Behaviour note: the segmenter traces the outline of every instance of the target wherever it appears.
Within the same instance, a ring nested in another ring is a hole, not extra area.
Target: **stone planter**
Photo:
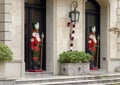
[[[19,68],[21,67],[21,61],[13,61],[9,62],[0,62],[0,78],[9,78],[20,77],[21,76],[21,72]],[[0,83],[0,85],[1,85],[1,84]]]
[[[72,75],[85,74],[89,73],[90,69],[90,64],[88,63],[62,63],[60,69],[60,74],[65,75]]]
[[[17,85],[15,83],[15,79],[0,79],[0,85]]]
[[[5,64],[7,63],[3,62],[0,62],[0,75],[1,73],[0,77],[1,79],[1,75],[3,77],[4,76],[5,78]]]

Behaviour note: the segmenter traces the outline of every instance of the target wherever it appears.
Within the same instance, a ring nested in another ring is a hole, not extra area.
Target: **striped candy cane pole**
[[[75,30],[75,23],[71,23],[71,27],[70,38],[70,46],[69,50],[72,51],[73,50],[74,42]]]

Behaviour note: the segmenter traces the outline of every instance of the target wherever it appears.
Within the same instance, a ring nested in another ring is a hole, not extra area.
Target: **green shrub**
[[[92,56],[88,54],[88,53],[76,51],[68,51],[64,52],[60,54],[60,58],[59,58],[58,62],[63,63],[80,63],[78,62],[86,63],[90,61],[91,57]]]
[[[8,61],[12,60],[13,54],[13,53],[9,47],[7,45],[0,43],[0,61]]]

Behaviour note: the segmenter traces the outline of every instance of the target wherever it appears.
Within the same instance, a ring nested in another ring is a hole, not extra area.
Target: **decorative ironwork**
[[[120,35],[120,29],[116,27],[113,27],[108,30],[111,32],[112,32],[113,30],[114,34],[116,34],[119,39]]]
[[[69,12],[69,17],[71,20],[71,22],[75,22],[75,23],[79,21],[79,18],[80,12],[75,9],[78,7],[78,2],[74,1],[73,3],[72,1],[71,7],[72,11]]]

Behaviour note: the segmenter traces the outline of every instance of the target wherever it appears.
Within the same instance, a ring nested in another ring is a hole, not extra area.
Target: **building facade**
[[[42,6],[41,7],[37,7],[33,5],[29,5],[35,0],[1,0],[0,3],[0,37],[0,41],[4,43],[9,46],[12,50],[14,54],[13,60],[11,62],[7,62],[5,65],[0,67],[0,69],[4,69],[3,73],[4,73],[5,76],[10,77],[20,77],[25,75],[25,73],[29,67],[29,54],[27,46],[29,45],[29,40],[27,41],[26,39],[30,39],[29,35],[31,28],[30,24],[34,22],[31,21],[35,21],[39,18],[41,18],[41,28],[43,28],[41,32],[44,32],[45,37],[44,39],[43,60],[43,69],[48,72],[52,72],[54,74],[59,74],[60,69],[60,65],[58,62],[59,55],[61,52],[69,50],[69,39],[70,29],[67,25],[67,24],[69,20],[69,13],[71,10],[71,4],[74,0],[43,0],[43,5],[42,5],[42,0],[38,0],[40,4],[37,4],[37,6],[40,5]],[[105,69],[109,72],[114,72],[116,68],[116,67],[120,65],[120,39],[116,37],[116,36],[113,32],[109,32],[109,29],[113,27],[120,27],[120,0],[75,0],[76,1],[78,2],[78,7],[77,9],[80,13],[79,21],[76,25],[75,30],[75,34],[74,45],[73,49],[76,50],[84,51],[86,50],[87,26],[91,25],[94,23],[99,30],[98,33],[100,35],[100,39],[99,64],[100,69]],[[95,10],[93,11],[89,11],[93,9]],[[40,10],[41,14],[38,14]],[[43,9],[38,9],[43,7]],[[27,2],[31,2],[30,4]],[[27,29],[25,28],[28,27]]]

